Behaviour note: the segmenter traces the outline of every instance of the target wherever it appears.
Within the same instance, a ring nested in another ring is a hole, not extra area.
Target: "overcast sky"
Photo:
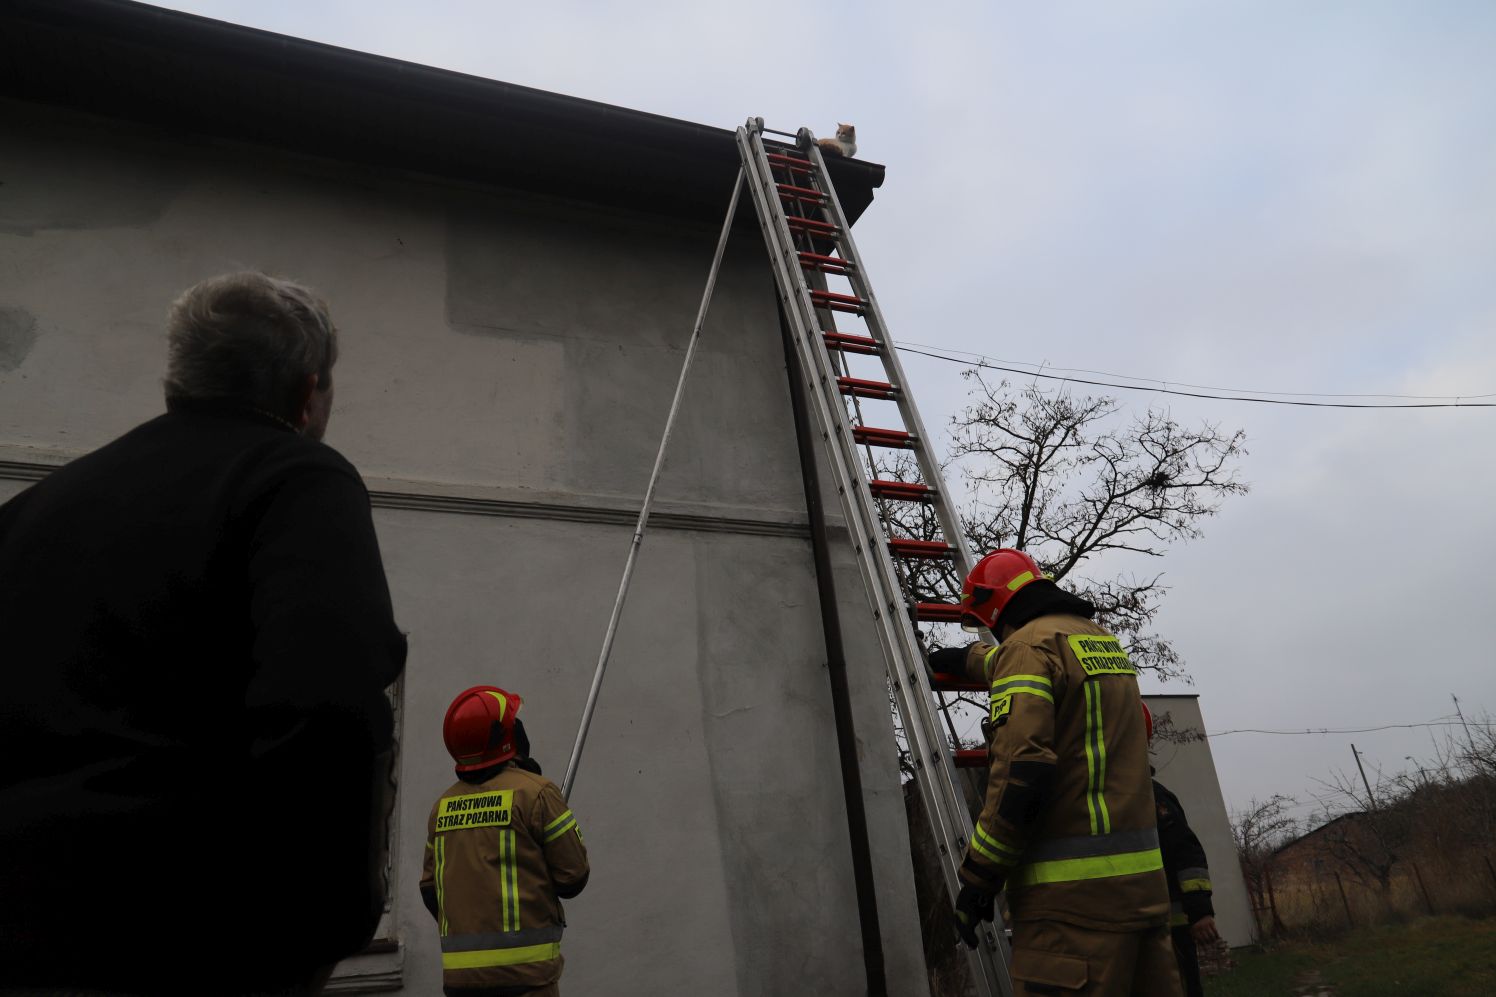
[[[1169,382],[1288,392],[1493,396],[1496,385],[1496,4],[1327,2],[1035,4],[721,2],[690,0],[636,4],[349,0],[176,0],[164,5],[320,41],[731,129],[753,114],[786,131],[804,125],[829,136],[838,120],[856,123],[861,157],[887,165],[887,181],[855,233],[895,337],[1013,360],[1106,371]],[[1495,641],[1485,637],[1496,562],[1496,408],[1374,411],[1292,408],[1117,392],[1127,409],[1166,406],[1183,422],[1211,420],[1250,436],[1242,474],[1253,488],[1159,565],[1172,588],[1160,624],[1187,659],[1202,708],[1210,730],[1366,727],[1448,718],[1457,694],[1468,715],[1496,710]],[[1228,735],[1212,744],[1229,807],[1279,791],[1306,800],[1336,768],[1353,771],[1351,741],[1387,770],[1430,759],[1438,727],[1326,736]],[[927,425],[945,424],[964,398],[959,366],[908,356],[904,361]]]

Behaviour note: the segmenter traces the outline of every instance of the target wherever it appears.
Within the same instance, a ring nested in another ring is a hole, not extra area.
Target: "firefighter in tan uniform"
[[[586,885],[590,869],[578,824],[558,789],[529,757],[528,741],[517,717],[522,698],[492,686],[478,686],[459,694],[447,711],[443,733],[460,781],[445,791],[432,808],[420,888],[422,897],[438,924],[441,941],[444,994],[451,997],[554,997],[563,965],[560,942],[565,922],[560,900],[577,896]]]
[[[1146,739],[1135,672],[1116,638],[1090,620],[1095,608],[1045,579],[1038,564],[1022,551],[1002,549],[975,564],[962,591],[964,623],[988,627],[1002,642],[941,650],[930,656],[934,670],[962,672],[990,685],[988,783],[984,805],[959,872],[963,887],[955,904],[962,940],[975,947],[979,921],[993,919],[995,894],[1006,887],[1012,919],[1013,975],[1017,994],[1082,994],[1091,997],[1183,997],[1167,930],[1169,899],[1156,827]]]

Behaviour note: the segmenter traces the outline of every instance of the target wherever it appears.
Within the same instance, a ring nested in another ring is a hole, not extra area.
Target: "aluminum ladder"
[[[815,424],[828,450],[829,463],[868,596],[870,620],[877,632],[892,692],[902,720],[910,758],[938,849],[951,901],[961,887],[956,874],[972,828],[971,814],[956,780],[955,763],[983,764],[985,751],[954,753],[940,722],[941,703],[928,673],[914,621],[959,622],[958,591],[947,591],[947,601],[920,601],[905,584],[923,563],[944,562],[956,587],[970,567],[970,554],[914,402],[820,150],[808,129],[800,129],[792,144],[766,140],[763,119],[752,118],[735,132],[747,185],[771,259],[781,306],[789,323]],[[968,953],[971,976],[981,997],[1010,997],[1009,948],[1001,927],[984,923],[979,946]],[[881,503],[917,503],[934,511],[942,540],[893,537]],[[922,480],[918,482],[879,480],[873,476],[873,453],[878,450],[912,451]],[[863,399],[895,402],[902,428],[869,426],[861,419]],[[881,379],[851,377],[847,354],[874,358],[882,367]],[[860,318],[868,335],[838,331],[833,313]],[[826,276],[844,277],[852,294],[829,291]],[[936,684],[947,689],[974,688],[953,677],[936,676]]]

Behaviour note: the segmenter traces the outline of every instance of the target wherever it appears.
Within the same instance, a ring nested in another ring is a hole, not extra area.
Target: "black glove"
[[[995,917],[995,899],[994,894],[980,887],[968,884],[962,886],[955,903],[956,930],[961,941],[969,948],[976,948],[978,944],[977,928],[980,922],[985,921],[992,922]]]
[[[954,674],[960,676],[965,674],[965,665],[967,653],[967,647],[957,647],[941,648],[929,653],[927,659],[927,664],[931,672],[940,672]]]

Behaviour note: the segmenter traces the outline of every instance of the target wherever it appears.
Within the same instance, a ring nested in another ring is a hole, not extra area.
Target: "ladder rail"
[[[824,441],[830,449],[829,461],[870,602],[894,700],[904,720],[905,734],[918,784],[942,854],[941,867],[952,898],[961,888],[956,872],[971,830],[965,800],[956,787],[954,764],[934,711],[936,699],[925,672],[923,660],[865,472],[861,465],[845,405],[837,388],[837,374],[824,347],[815,310],[780,200],[756,118],[736,133],[742,159],[750,174],[748,185],[773,266],[781,304],[791,324],[795,346]],[[1010,993],[1006,942],[992,926],[983,926],[982,944],[968,955],[979,993],[1004,997]],[[828,201],[840,211],[817,150],[812,150],[821,181],[827,184]],[[924,449],[928,438],[919,433],[922,474],[928,472]],[[959,533],[951,534],[958,556],[964,550]],[[843,217],[839,238],[848,238]],[[912,429],[920,424],[913,420],[905,425]]]
[[[891,339],[859,253],[820,149],[808,129],[800,129],[800,138],[826,189],[828,203],[824,207],[832,214],[834,223],[840,231],[839,244],[842,254],[852,265],[847,277],[857,295],[867,302],[865,320],[870,336],[882,346],[882,359],[892,382],[902,387],[908,383],[895,346]],[[972,559],[965,535],[944,483],[943,474],[928,446],[929,436],[909,391],[900,391],[895,401],[906,428],[928,444],[915,451],[924,482],[939,487],[934,504],[946,542],[956,550],[956,566],[958,577],[965,577],[970,571]]]

